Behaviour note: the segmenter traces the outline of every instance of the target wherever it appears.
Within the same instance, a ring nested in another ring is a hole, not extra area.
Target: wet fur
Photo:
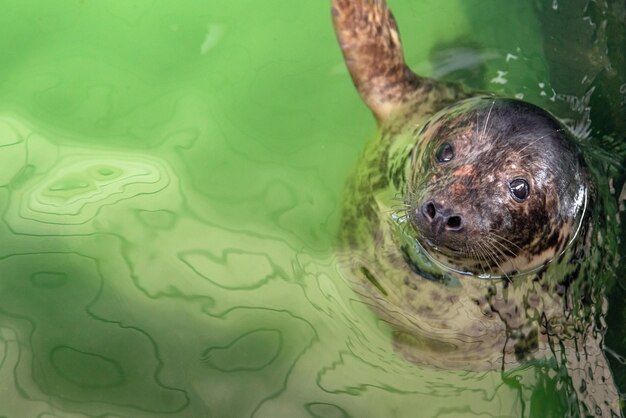
[[[529,359],[555,356],[567,369],[581,405],[581,412],[604,416],[619,415],[618,396],[602,351],[602,326],[597,320],[604,314],[603,289],[588,280],[603,266],[592,245],[602,234],[591,227],[602,214],[589,210],[572,214],[584,187],[588,206],[593,209],[594,187],[583,159],[567,131],[547,113],[524,102],[478,97],[453,84],[440,83],[413,74],[405,64],[395,21],[383,0],[333,0],[332,14],[337,34],[349,70],[360,95],[379,121],[381,135],[369,144],[348,184],[343,215],[342,241],[346,251],[345,266],[353,286],[380,316],[395,327],[394,347],[412,362],[449,369],[478,370],[509,368]],[[445,192],[449,206],[476,224],[485,223],[485,227],[469,231],[455,243],[466,246],[463,256],[433,252],[443,264],[464,267],[474,275],[465,275],[437,266],[423,248],[424,236],[454,247],[454,239],[427,230],[414,215],[424,200]],[[530,177],[532,196],[524,205],[511,200],[505,188],[506,179],[516,175]],[[437,167],[431,156],[442,140],[454,140],[459,153],[448,167]],[[480,273],[499,276],[493,279],[479,278]],[[517,174],[510,171],[513,163],[521,168]],[[593,391],[585,390],[583,383],[593,386]]]

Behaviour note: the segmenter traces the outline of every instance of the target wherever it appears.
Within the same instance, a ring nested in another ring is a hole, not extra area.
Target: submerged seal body
[[[602,348],[603,286],[598,274],[607,259],[595,244],[612,232],[593,227],[604,215],[597,199],[595,179],[574,137],[554,116],[531,103],[470,92],[458,85],[416,76],[405,63],[395,21],[384,0],[332,0],[333,22],[348,69],[360,95],[379,122],[379,136],[368,145],[347,187],[343,216],[342,241],[346,254],[348,275],[355,288],[382,318],[394,326],[394,346],[412,362],[449,369],[476,370],[499,369],[514,366],[525,360],[557,356],[567,369],[582,412],[602,416],[619,415],[618,396]]]

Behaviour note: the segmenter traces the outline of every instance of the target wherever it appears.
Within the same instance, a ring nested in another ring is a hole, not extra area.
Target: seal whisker
[[[488,240],[491,244],[498,248],[499,252],[500,252],[506,257],[510,256],[515,257],[517,257],[517,253],[516,253],[501,242],[497,239],[493,237],[487,236],[483,237]]]
[[[496,101],[494,100],[493,99],[489,110],[487,116],[483,129],[483,130],[479,138],[481,140],[483,140],[487,131],[488,125],[492,111]]]
[[[480,239],[479,244],[480,245],[484,245],[486,250],[487,250],[487,253],[497,266],[507,280],[508,282],[512,283],[511,279],[504,270],[498,261],[498,257],[497,256],[493,251],[489,251],[490,248],[488,243],[481,240]]]
[[[480,241],[475,243],[480,251],[480,253],[487,266],[487,270],[490,270],[492,267],[492,259],[490,262],[490,258],[488,256],[486,249],[481,245]],[[484,274],[487,274],[486,270]]]
[[[500,253],[502,257],[501,261],[504,262],[505,259],[510,258],[510,262],[515,270],[520,270],[515,262],[516,254],[499,242],[490,237],[486,236],[485,238],[489,239],[491,244],[492,248]],[[508,257],[504,251],[507,251],[513,258]]]
[[[497,247],[493,241],[484,241],[484,244],[488,246],[492,251],[492,252],[497,258],[500,262],[504,262],[507,257],[507,256],[501,249]]]
[[[486,261],[480,253],[477,247],[472,247],[472,251],[475,255],[476,258],[480,264],[480,266],[482,270],[483,275],[487,275],[487,271],[488,269],[489,268],[485,269],[485,265],[483,263],[484,260],[486,264]]]
[[[484,275],[484,265],[483,267],[482,262],[479,258],[474,248],[469,246],[468,247],[468,251],[469,251],[472,258],[478,260],[479,263],[482,270]]]
[[[506,238],[497,234],[496,232],[490,231],[489,233],[491,236],[504,241],[505,242],[512,245],[516,248],[521,251],[523,251],[523,249],[518,245]]]
[[[564,131],[563,127],[558,129],[555,129],[548,133],[536,139],[532,142],[529,143],[519,150],[517,152],[521,154],[524,151],[530,146],[535,144],[536,142],[541,140],[556,133],[558,133]]]
[[[480,248],[480,252],[487,266],[487,270],[490,271],[493,267],[493,260],[489,255],[487,249],[479,242],[477,242],[478,248]],[[487,274],[487,272],[484,273]]]
[[[398,213],[402,212],[406,213],[409,211],[410,207],[410,206],[398,204],[391,206],[391,211]]]
[[[398,219],[403,222],[407,221],[409,217],[409,210],[411,209],[410,205],[408,205],[404,203],[399,203],[392,206],[390,211],[389,212],[390,216],[393,218]]]
[[[504,254],[495,247],[492,243],[485,241],[483,241],[484,246],[489,250],[489,252],[492,256],[496,262],[502,263],[506,260],[506,255]]]
[[[519,255],[516,253],[497,239],[488,235],[483,238],[490,240],[489,241],[492,243],[498,246],[500,250],[515,258]]]
[[[480,256],[474,247],[467,247],[469,248],[473,258],[477,259],[479,263],[482,270],[483,275],[484,275],[488,274],[486,272],[485,266],[484,266],[482,257]]]

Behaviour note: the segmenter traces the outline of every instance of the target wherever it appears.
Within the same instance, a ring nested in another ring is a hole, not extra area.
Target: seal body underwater
[[[372,111],[379,124],[379,136],[369,143],[347,187],[341,238],[346,254],[348,275],[355,289],[394,330],[394,347],[413,363],[449,369],[468,370],[507,369],[524,361],[552,356],[561,358],[579,402],[580,415],[620,416],[619,396],[602,349],[602,320],[606,307],[601,280],[594,280],[606,261],[596,242],[613,231],[597,229],[595,220],[606,216],[597,203],[596,182],[575,138],[553,115],[530,103],[472,92],[457,84],[440,82],[414,74],[405,63],[396,23],[384,0],[332,0],[333,23],[350,75],[363,101]]]

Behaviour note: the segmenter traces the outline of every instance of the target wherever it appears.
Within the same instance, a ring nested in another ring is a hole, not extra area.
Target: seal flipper
[[[332,11],[334,27],[347,65],[354,83],[361,97],[374,114],[380,123],[398,108],[411,101],[418,89],[424,84],[424,80],[411,71],[405,62],[396,22],[385,0],[332,0]]]

